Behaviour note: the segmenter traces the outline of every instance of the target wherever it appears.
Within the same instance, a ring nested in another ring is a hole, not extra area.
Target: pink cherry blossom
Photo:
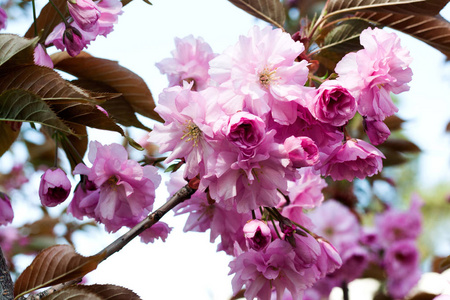
[[[232,280],[233,292],[236,293],[245,285],[245,291],[244,296],[248,299],[252,299],[257,298],[263,300],[270,300],[273,288],[276,292],[279,299],[287,288],[291,292],[293,299],[300,299],[301,292],[306,288],[303,282],[303,274],[299,273],[296,268],[294,263],[295,255],[291,245],[287,242],[276,238],[264,251],[251,250],[239,254],[229,265],[231,270],[229,274],[235,274]]]
[[[131,227],[135,225],[145,217],[152,209],[155,196],[155,189],[159,185],[161,178],[157,173],[157,169],[152,166],[146,166],[142,167],[135,161],[128,159],[128,154],[125,148],[119,144],[103,145],[95,141],[91,141],[88,157],[93,166],[90,168],[83,164],[78,164],[74,170],[74,174],[78,174],[87,175],[88,179],[99,189],[98,203],[85,203],[84,206],[91,209],[95,206],[94,211],[95,219],[105,225],[108,232],[116,231],[123,226]],[[91,197],[92,200],[97,197]]]
[[[390,131],[388,127],[383,121],[379,121],[367,119],[363,120],[364,129],[370,141],[373,145],[379,145],[383,143],[389,136],[390,135]]]
[[[349,139],[342,145],[336,148],[321,165],[320,168],[321,174],[325,176],[330,176],[334,180],[345,180],[352,181],[355,177],[362,179],[375,175],[382,170],[382,158],[386,157],[376,148],[370,144],[362,140],[356,139]]]
[[[36,65],[44,66],[49,68],[53,68],[54,66],[52,61],[50,57],[47,53],[42,44],[38,43],[34,51],[34,61]]]
[[[395,33],[390,33],[378,28],[369,28],[362,31],[360,37],[360,41],[364,48],[355,53],[349,53],[337,64],[335,71],[339,75],[338,80],[351,91],[353,95],[357,100],[358,106],[357,110],[361,115],[369,117],[375,120],[382,120],[398,111],[391,99],[390,92],[397,94],[401,92],[409,90],[408,82],[412,80],[412,72],[409,66],[411,59],[407,50],[401,47],[399,39]]]
[[[9,197],[4,193],[0,192],[0,225],[5,225],[12,222],[13,218],[14,218],[14,214]]]
[[[294,41],[289,34],[284,32],[280,29],[274,29],[270,27],[260,28],[256,26],[249,31],[248,36],[241,36],[237,44],[227,49],[220,55],[210,61],[210,71],[211,79],[224,88],[228,89],[228,96],[223,98],[220,103],[229,115],[241,110],[246,110],[264,119],[268,116],[272,116],[275,121],[281,124],[292,124],[297,118],[296,110],[298,98],[304,93],[304,86],[309,72],[306,61],[296,62],[296,58],[305,50],[303,44]]]
[[[140,234],[138,235],[141,237],[141,241],[145,243],[152,243],[157,239],[161,239],[164,243],[172,229],[172,227],[170,227],[164,222],[159,221],[159,222],[150,227]]]
[[[113,31],[114,24],[118,23],[118,16],[123,13],[122,8],[122,2],[119,0],[103,0],[96,2],[98,8],[101,14],[98,20],[98,34],[106,37],[109,33]],[[92,40],[96,39],[94,37]]]
[[[58,24],[48,36],[45,42],[46,46],[52,44],[58,49],[62,51],[66,50],[70,56],[74,56],[78,55],[81,51],[89,42],[84,37],[76,25],[67,27],[63,22]]]
[[[320,206],[315,208],[309,215],[315,226],[314,232],[317,234],[322,236],[333,244],[340,252],[349,246],[357,244],[361,234],[361,228],[355,215],[345,206],[336,200],[331,199],[326,201]]]
[[[71,188],[71,184],[67,176],[64,171],[59,168],[54,169],[49,169],[45,171],[41,178],[39,189],[39,195],[42,205],[46,206],[51,207],[58,205],[66,200],[70,192]]]
[[[316,93],[308,106],[313,116],[321,122],[328,123],[334,126],[343,126],[356,114],[356,101],[349,91],[345,88],[336,80],[327,80],[319,86]]]
[[[91,0],[69,0],[67,3],[70,14],[75,22],[85,31],[92,31],[93,27],[97,25],[97,22],[101,14],[96,4]]]
[[[259,220],[251,220],[244,225],[243,230],[246,240],[248,248],[258,251],[261,251],[267,248],[271,241],[271,231],[269,227],[263,222]]]
[[[67,211],[77,218],[81,220],[86,216],[91,218],[95,218],[96,214],[95,210],[99,202],[100,190],[92,181],[88,180],[86,177],[80,181],[80,182],[75,189],[72,200],[68,207]]]
[[[183,158],[186,163],[185,175],[189,178],[194,178],[198,173],[204,174],[204,157],[211,147],[209,143],[213,136],[213,130],[209,124],[216,119],[219,112],[206,103],[211,100],[215,91],[210,89],[201,93],[191,91],[192,84],[185,84],[184,87],[176,86],[165,89],[161,94],[159,100],[158,105],[155,109],[166,122],[163,124],[156,124],[153,130],[149,135],[149,141],[160,146],[160,152],[172,151],[168,156],[164,163],[168,163],[178,158]]]
[[[5,29],[6,27],[7,15],[5,10],[4,9],[0,7],[0,30]]]
[[[162,74],[167,74],[169,82],[169,87],[177,85],[183,86],[183,81],[194,81],[193,85],[193,89],[198,91],[204,89],[208,86],[209,78],[208,69],[209,71],[209,61],[217,56],[212,50],[210,46],[200,38],[195,38],[191,35],[184,38],[175,38],[175,43],[176,49],[171,52],[173,58],[167,58],[156,64]]]
[[[420,280],[421,272],[419,266],[420,259],[418,250],[414,240],[402,240],[392,244],[386,251],[384,262],[387,275],[387,288],[390,295],[397,299],[403,299],[416,284]]]
[[[293,166],[293,167],[298,168],[310,166],[314,165],[318,162],[319,158],[319,149],[311,138],[305,136],[297,137],[291,136],[284,141],[284,147]]]

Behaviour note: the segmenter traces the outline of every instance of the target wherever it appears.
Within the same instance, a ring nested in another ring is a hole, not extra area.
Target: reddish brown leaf
[[[231,3],[257,18],[272,24],[277,27],[282,28],[284,24],[285,20],[285,12],[283,4],[278,0],[229,0]]]
[[[419,147],[415,144],[410,141],[401,139],[387,139],[382,145],[383,148],[387,148],[400,152],[417,153],[421,151]]]
[[[93,57],[83,51],[78,57],[71,57],[65,52],[61,52],[56,54],[52,55],[52,59],[55,65],[55,68],[66,72],[75,76],[80,79],[86,79],[101,82],[109,86],[121,94],[137,113],[158,121],[163,122],[160,116],[154,111],[155,105],[152,95],[147,85],[141,77],[129,70],[121,66],[115,61]]]
[[[100,285],[99,284],[86,286],[87,285],[75,285],[67,287],[61,290],[51,294],[42,300],[124,300],[122,299],[131,300],[139,300],[141,299],[137,294],[130,290],[126,288],[118,286],[112,285]]]
[[[54,285],[68,281],[77,279],[96,269],[98,264],[104,259],[106,253],[101,253],[93,256],[87,257],[82,256],[76,253],[73,247],[69,245],[57,245],[46,249],[39,253],[30,265],[24,271],[15,282],[14,291],[15,297],[17,298],[37,289]]]
[[[10,122],[2,122],[0,121],[0,157],[8,150],[17,138],[19,134],[20,130],[13,130],[11,126]]]
[[[346,13],[358,11],[367,11],[389,13],[396,13],[412,15],[424,15],[433,16],[439,13],[445,6],[448,2],[448,0],[426,0],[428,1],[420,0],[331,0],[327,2],[326,10],[329,15]]]
[[[416,15],[418,16],[404,14],[360,12],[355,15],[358,17],[363,18],[377,23],[381,25],[390,27],[410,35],[426,43],[440,51],[450,59],[450,23],[441,16],[440,15],[432,16]]]
[[[400,130],[402,125],[405,121],[399,117],[395,115],[394,115],[387,117],[384,121],[384,122],[388,127],[391,131]]]
[[[54,28],[57,25],[62,22],[61,18],[55,9],[50,2],[44,6],[39,15],[36,22],[37,30],[37,34],[41,35],[41,40],[44,41],[48,36]],[[67,0],[54,0],[52,1],[55,5],[66,17],[69,15],[67,9]],[[24,37],[31,38],[36,36],[34,23],[30,27]]]
[[[421,292],[407,299],[410,300],[431,300],[435,299],[438,295],[425,292]]]

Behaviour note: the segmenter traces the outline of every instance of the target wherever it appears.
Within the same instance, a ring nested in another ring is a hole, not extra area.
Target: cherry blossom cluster
[[[328,297],[332,289],[360,277],[368,267],[381,269],[386,275],[386,287],[389,295],[395,299],[404,299],[419,280],[421,273],[419,266],[419,251],[417,245],[417,240],[422,229],[422,215],[420,209],[422,202],[415,194],[411,200],[411,205],[408,211],[401,211],[391,207],[381,213],[375,215],[374,227],[367,227],[360,225],[355,213],[345,206],[334,200],[328,200],[309,215],[315,226],[315,232],[321,235],[333,244],[341,255],[343,263],[341,268],[317,282],[313,288],[306,290],[304,300],[318,300]]]
[[[165,120],[165,124],[156,124],[149,136],[149,142],[159,145],[161,153],[168,153],[165,164],[178,160],[185,165],[179,175],[172,177],[168,190],[174,192],[192,178],[200,179],[199,189],[189,201],[177,207],[177,214],[190,213],[184,231],[210,231],[211,242],[221,238],[218,249],[236,257],[230,264],[234,293],[245,287],[245,298],[270,299],[273,291],[280,300],[286,289],[296,299],[300,298],[304,290],[339,267],[344,259],[355,265],[367,252],[355,242],[338,246],[342,258],[330,243],[307,229],[314,226],[303,210],[317,207],[323,200],[322,188],[327,185],[321,176],[329,176],[334,180],[364,179],[381,171],[383,154],[369,143],[349,136],[344,128],[358,111],[363,117],[370,141],[375,144],[382,143],[389,134],[379,122],[397,110],[388,96],[390,92],[397,93],[408,89],[407,83],[411,78],[409,53],[399,46],[398,38],[379,29],[365,29],[361,35],[362,50],[345,56],[336,68],[337,80],[321,80],[320,85],[312,81],[304,45],[281,30],[268,27],[261,29],[255,26],[235,44],[220,54],[215,54],[203,40],[191,36],[176,40],[176,50],[172,52],[172,57],[162,61],[156,65],[169,78],[169,87],[161,93],[156,111]],[[349,276],[355,270],[342,269],[343,276]],[[358,85],[353,84],[357,76],[362,76]]]

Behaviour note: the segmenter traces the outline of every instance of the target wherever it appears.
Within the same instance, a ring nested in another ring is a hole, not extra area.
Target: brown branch
[[[13,284],[6,261],[4,257],[2,250],[0,246],[0,299],[5,300],[11,300],[14,298],[13,293]]]

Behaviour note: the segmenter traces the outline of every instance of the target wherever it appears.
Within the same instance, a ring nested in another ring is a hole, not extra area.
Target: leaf
[[[0,34],[0,66],[14,58],[17,62],[23,64],[25,63],[34,64],[34,60],[33,56],[34,50],[37,40],[37,38],[33,39],[27,39],[11,34]]]
[[[12,89],[22,89],[33,93],[43,98],[57,98],[90,99],[90,95],[85,91],[78,87],[64,80],[58,73],[51,69],[44,67],[33,65],[29,65],[27,66],[19,66],[12,68],[0,68],[0,93]]]
[[[40,97],[24,90],[8,90],[0,95],[0,121],[7,121],[33,122],[48,126],[73,135],[75,133],[64,123],[58,117]]]
[[[48,36],[53,30],[55,26],[62,22],[61,18],[55,9],[49,1],[43,8],[40,13],[36,21],[37,33],[41,38],[41,41],[45,41]],[[52,0],[52,1],[62,14],[66,17],[70,16],[67,9],[67,0]],[[34,23],[32,23],[30,27],[24,36],[30,38],[36,36]]]
[[[13,130],[8,122],[0,122],[0,157],[8,150],[17,138],[19,134],[20,130]]]
[[[390,27],[410,35],[426,43],[440,51],[450,59],[450,23],[441,16],[440,15],[434,16],[426,16],[420,15],[416,16],[403,14],[379,13],[357,13],[356,16],[362,18],[375,22],[382,25]]]
[[[122,67],[115,61],[104,59],[94,57],[84,52],[76,57],[71,57],[65,52],[60,52],[51,56],[56,69],[61,70],[82,79],[97,81],[106,84],[121,94],[136,112],[144,116],[158,121],[163,122],[160,116],[154,111],[155,105],[152,95],[147,85],[141,77],[126,68]]]
[[[388,127],[390,130],[391,131],[400,130],[402,125],[405,121],[399,117],[395,115],[394,115],[387,117],[384,121],[384,122]]]
[[[73,247],[69,245],[56,245],[42,251],[36,256],[31,265],[26,268],[18,278],[15,283],[14,292],[16,299],[37,289],[77,279],[96,269],[98,264],[102,261],[105,256],[105,252],[93,256],[87,257],[82,256],[76,253]]]
[[[450,268],[450,255],[448,256],[442,260],[440,264],[440,268],[441,270],[445,270]]]
[[[243,10],[250,14],[279,28],[283,28],[284,23],[286,18],[285,11],[283,4],[278,0],[228,0],[233,4]]]
[[[127,102],[123,96],[119,96],[108,100],[101,104],[100,106],[106,110],[111,117],[119,123],[125,126],[133,126],[147,131],[151,131],[151,129],[141,123],[137,118],[134,110],[131,105]],[[101,82],[90,80],[75,80],[71,82],[83,88],[91,91],[117,93],[112,87]]]
[[[140,300],[141,298],[136,294],[132,291],[126,288],[118,286],[112,285],[102,285],[97,284],[93,285],[74,285],[70,286],[51,294],[48,296],[43,298],[43,300],[121,300],[125,299],[130,300]]]
[[[400,152],[418,153],[422,151],[420,149],[417,145],[410,141],[401,139],[388,139],[382,144],[383,148],[387,148]]]
[[[386,13],[394,13],[412,15],[424,15],[433,16],[438,14],[445,6],[448,2],[448,0],[330,0],[327,4],[325,8],[327,12],[327,17],[338,14],[349,13],[357,11],[368,11]]]
[[[326,49],[330,51],[343,53],[344,54],[361,49],[362,47],[360,43],[359,38],[361,31],[369,27],[375,27],[367,21],[362,19],[355,19],[349,19],[339,23],[327,34],[324,40],[323,46],[321,46],[321,49]]]

